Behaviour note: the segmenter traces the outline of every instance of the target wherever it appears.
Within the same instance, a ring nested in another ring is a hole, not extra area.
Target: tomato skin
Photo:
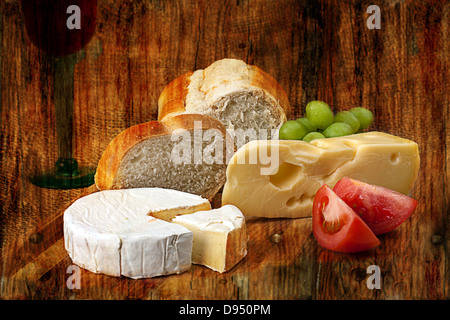
[[[334,251],[345,253],[351,253],[369,250],[379,245],[380,241],[361,218],[325,184],[318,190],[314,199],[312,220],[313,232],[316,239],[322,247]],[[339,227],[335,228],[327,228],[327,226],[332,220]]]
[[[393,230],[403,223],[415,210],[417,206],[417,201],[405,195],[395,191],[379,186],[368,184],[358,180],[345,177],[337,182],[333,189],[333,191],[363,219],[375,234],[383,234]]]

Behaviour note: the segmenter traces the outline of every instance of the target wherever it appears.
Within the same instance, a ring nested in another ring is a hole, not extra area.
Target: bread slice
[[[205,69],[187,73],[177,78],[167,85],[161,94],[158,103],[158,119],[162,120],[183,113],[196,113],[209,115],[221,121],[233,136],[237,148],[252,140],[264,140],[273,138],[278,132],[279,127],[286,122],[290,107],[289,99],[283,89],[274,78],[256,66],[248,65],[243,61],[234,59],[223,59],[215,62]]]
[[[95,180],[97,188],[101,190],[152,187],[172,189],[199,195],[207,199],[211,200],[225,182],[227,162],[235,150],[230,136],[221,122],[207,115],[195,114],[180,114],[161,121],[151,121],[128,128],[115,137],[106,148],[98,164]]]

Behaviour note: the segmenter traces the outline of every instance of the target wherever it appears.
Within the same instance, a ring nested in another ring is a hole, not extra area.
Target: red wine
[[[27,33],[31,42],[41,50],[55,57],[68,55],[76,52],[80,50],[89,43],[93,36],[95,29],[97,14],[97,0],[22,0],[22,9],[25,20],[25,24]],[[78,6],[74,7],[68,8],[71,6]]]

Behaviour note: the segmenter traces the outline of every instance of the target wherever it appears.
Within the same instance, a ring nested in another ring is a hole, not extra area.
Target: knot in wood
[[[434,234],[434,236],[433,234],[430,240],[432,244],[436,245],[440,244],[444,242],[444,240],[442,236],[443,235],[438,234]]]
[[[351,272],[352,276],[356,281],[360,282],[364,280],[366,278],[367,274],[366,269],[359,267],[352,269]]]
[[[35,244],[39,243],[43,240],[43,236],[42,233],[38,232],[34,232],[36,233],[32,233],[29,237],[29,240],[30,242]]]
[[[271,241],[276,244],[277,244],[281,241],[282,235],[277,233],[273,234],[271,237]]]

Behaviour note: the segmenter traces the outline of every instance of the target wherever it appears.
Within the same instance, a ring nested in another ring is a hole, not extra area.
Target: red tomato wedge
[[[347,253],[365,251],[374,248],[380,244],[379,240],[363,220],[341,199],[325,184],[318,191],[314,197],[312,220],[313,232],[315,237],[321,246],[327,249],[339,252]]]
[[[415,211],[417,204],[416,200],[398,192],[379,186],[368,184],[355,179],[344,177],[337,182],[333,189],[333,191],[363,219],[375,234],[382,234],[393,230],[401,224]]]

